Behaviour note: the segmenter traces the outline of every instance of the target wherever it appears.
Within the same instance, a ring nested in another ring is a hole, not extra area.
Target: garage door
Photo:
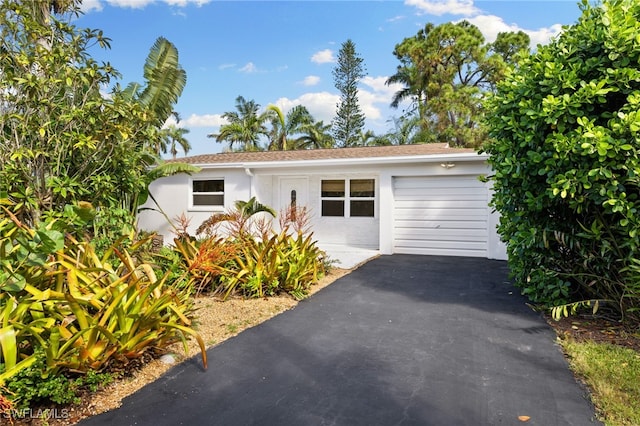
[[[487,257],[488,194],[484,183],[478,181],[477,176],[434,177],[394,177],[394,232],[393,247],[394,253],[463,256]]]

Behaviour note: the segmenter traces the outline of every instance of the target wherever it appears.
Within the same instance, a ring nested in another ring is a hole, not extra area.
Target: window
[[[224,179],[214,179],[210,180],[192,180],[192,206],[209,206],[224,207]]]
[[[345,180],[322,180],[321,185],[322,209],[322,216],[344,216],[345,192]]]
[[[375,195],[375,179],[348,179],[346,180],[321,180],[321,208],[323,217],[374,217]]]
[[[375,183],[373,179],[358,179],[356,180],[350,180],[350,216],[355,217],[374,217],[374,212],[375,188]]]

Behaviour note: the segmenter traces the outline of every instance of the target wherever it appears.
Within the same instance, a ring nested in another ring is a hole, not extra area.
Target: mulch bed
[[[633,349],[640,353],[640,329],[636,324],[636,328],[629,326],[608,318],[589,315],[579,315],[561,319],[557,321],[552,318],[548,315],[545,315],[546,320],[561,338],[571,338],[576,341],[593,341],[599,343],[608,343]]]

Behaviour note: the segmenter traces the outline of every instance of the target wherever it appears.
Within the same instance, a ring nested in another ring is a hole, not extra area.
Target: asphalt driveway
[[[555,335],[542,318],[527,307],[524,300],[508,281],[506,262],[473,258],[394,255],[376,258],[290,310],[209,350],[209,370],[203,371],[198,357],[176,366],[158,380],[126,399],[120,409],[85,420],[82,425],[329,425],[578,425],[597,424],[585,390],[575,381],[555,341]],[[518,416],[530,417],[524,424]]]

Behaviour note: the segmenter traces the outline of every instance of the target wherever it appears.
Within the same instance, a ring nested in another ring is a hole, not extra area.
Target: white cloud
[[[358,89],[358,99],[360,107],[365,116],[369,120],[377,120],[381,118],[381,113],[380,108],[374,105],[383,101],[383,97],[376,93],[361,89]]]
[[[405,0],[405,5],[414,6],[424,13],[437,16],[446,15],[444,14],[470,16],[479,13],[479,11],[474,5],[472,0]]]
[[[145,7],[149,4],[153,3],[154,0],[107,0],[108,4],[114,7],[130,8],[137,9],[141,9]]]
[[[201,115],[195,114],[191,114],[188,118],[181,120],[180,125],[182,127],[214,127],[222,125],[227,123],[226,119],[223,118],[221,114],[205,114]]]
[[[313,86],[317,85],[320,81],[320,77],[313,75],[308,75],[310,76],[306,76],[301,83],[302,85],[307,86]]]
[[[233,68],[237,65],[233,63],[226,63],[218,66],[219,71],[220,70],[224,70],[229,68]]]
[[[87,13],[93,11],[100,11],[104,8],[100,0],[83,0],[80,6],[81,9],[83,13]]]
[[[541,28],[537,30],[523,30],[531,37],[531,46],[536,46],[539,44],[549,44],[550,40],[558,35],[562,32],[562,24],[555,24],[545,28]]]
[[[494,42],[499,32],[513,32],[522,31],[529,35],[531,40],[531,46],[534,47],[539,44],[547,44],[551,38],[557,35],[561,32],[562,26],[558,24],[535,30],[525,29],[515,24],[507,24],[500,16],[482,14],[482,11],[474,5],[474,0],[405,0],[405,4],[416,7],[420,12],[438,16],[446,14],[455,15],[462,15],[468,21],[479,28],[485,37],[487,42]]]
[[[362,79],[361,84],[366,87],[358,89],[358,99],[360,107],[366,118],[369,123],[367,127],[375,126],[377,131],[384,126],[382,108],[386,108],[390,104],[394,94],[403,87],[399,84],[393,84],[388,87],[385,83],[388,77],[384,76],[373,77],[367,76]],[[315,119],[324,121],[328,125],[335,116],[337,105],[340,100],[340,95],[324,91],[322,92],[312,92],[306,93],[294,99],[285,98],[280,98],[274,102],[285,114],[293,107],[297,105],[304,105]]]
[[[320,64],[325,63],[331,63],[336,62],[333,52],[331,49],[327,49],[319,51],[312,55],[311,60],[312,62]]]
[[[365,86],[369,89],[359,89],[358,93],[358,97],[362,110],[365,114],[368,120],[377,121],[383,118],[380,107],[377,105],[382,105],[386,108],[390,105],[394,95],[403,88],[402,84],[396,83],[388,85],[386,83],[388,76],[378,76],[376,77],[366,76],[360,81],[361,85]]]
[[[253,62],[249,62],[241,68],[239,70],[240,72],[247,73],[254,73],[258,71],[258,70],[254,63]]]
[[[379,96],[385,98],[385,102],[390,104],[392,98],[394,94],[403,88],[403,85],[399,83],[394,83],[390,85],[387,85],[386,82],[388,78],[387,76],[379,76],[377,77],[365,76],[361,81],[362,84],[371,88]]]
[[[508,24],[500,17],[493,15],[479,15],[474,17],[465,19],[479,28],[485,37],[487,42],[494,42],[499,32],[513,32],[522,31],[528,34],[531,39],[531,45],[534,47],[539,44],[547,44],[551,38],[559,34],[562,28],[561,24],[556,24],[546,28],[541,28],[537,30],[529,30],[522,28],[515,24]]]
[[[336,106],[339,101],[339,95],[326,92],[313,92],[304,94],[295,99],[284,98],[280,98],[274,102],[285,114],[292,108],[297,105],[304,105],[315,119],[324,121],[327,125],[334,118],[336,110]]]

